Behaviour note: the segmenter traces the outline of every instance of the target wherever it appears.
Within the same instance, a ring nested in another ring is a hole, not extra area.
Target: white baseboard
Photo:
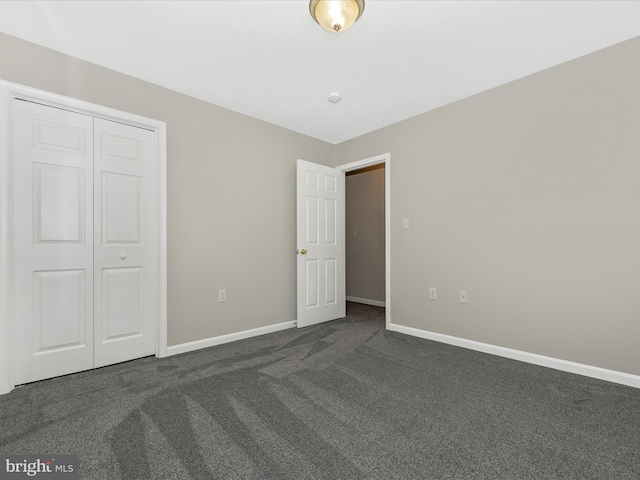
[[[357,297],[347,296],[346,295],[346,300],[351,302],[364,304],[381,307],[385,307],[386,306],[385,302],[381,301],[366,299]]]
[[[585,376],[634,387],[640,389],[640,376],[625,373],[554,358],[493,345],[466,339],[395,324],[390,324],[388,329],[397,332],[417,337],[435,341],[516,360]]]
[[[193,351],[213,346],[262,335],[296,327],[296,321],[291,321],[243,331],[195,341],[171,346],[167,347],[167,356],[170,356]]]

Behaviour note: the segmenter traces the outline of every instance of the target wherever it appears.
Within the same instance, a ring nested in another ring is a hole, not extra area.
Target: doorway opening
[[[390,153],[335,167],[345,173],[346,194],[345,211],[346,291],[347,308],[351,314],[364,317],[379,318],[383,315],[387,329],[391,323],[390,308]]]
[[[345,173],[345,215],[346,287],[347,315],[384,322],[385,315],[385,163],[380,163]]]

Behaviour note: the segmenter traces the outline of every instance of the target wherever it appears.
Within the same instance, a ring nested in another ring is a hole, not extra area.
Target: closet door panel
[[[143,189],[143,180],[141,176],[133,175],[126,175],[109,172],[101,172],[102,230],[102,245],[141,245],[143,221],[142,214],[143,209],[141,196]]]
[[[148,130],[96,118],[94,137],[94,187],[95,307],[95,367],[155,354],[156,297],[157,229],[158,224],[155,133]]]
[[[128,267],[126,268],[102,268],[102,275],[102,339],[106,342],[127,337],[143,335],[143,284],[142,267]]]
[[[14,275],[13,286],[15,383],[19,384],[93,368],[93,117],[25,101],[14,100],[14,122],[12,132],[12,168]]]

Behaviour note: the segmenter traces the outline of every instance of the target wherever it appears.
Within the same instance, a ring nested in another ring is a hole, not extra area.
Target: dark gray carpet
[[[79,454],[80,478],[91,479],[516,479],[640,480],[640,390],[634,389],[385,331],[379,311],[366,306],[359,316],[352,304],[347,318],[319,326],[277,333],[165,359],[148,358],[28,385],[0,398],[0,452],[19,454]]]

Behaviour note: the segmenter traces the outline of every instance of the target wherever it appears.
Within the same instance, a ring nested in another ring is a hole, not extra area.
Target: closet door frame
[[[166,124],[160,121],[21,85],[0,80],[0,395],[10,392],[14,387],[13,282],[12,211],[12,174],[11,169],[12,149],[13,105],[16,100],[25,100],[154,131],[157,145],[157,173],[158,189],[157,270],[156,295],[157,307],[155,353],[156,357],[167,357],[167,189],[166,166]]]

